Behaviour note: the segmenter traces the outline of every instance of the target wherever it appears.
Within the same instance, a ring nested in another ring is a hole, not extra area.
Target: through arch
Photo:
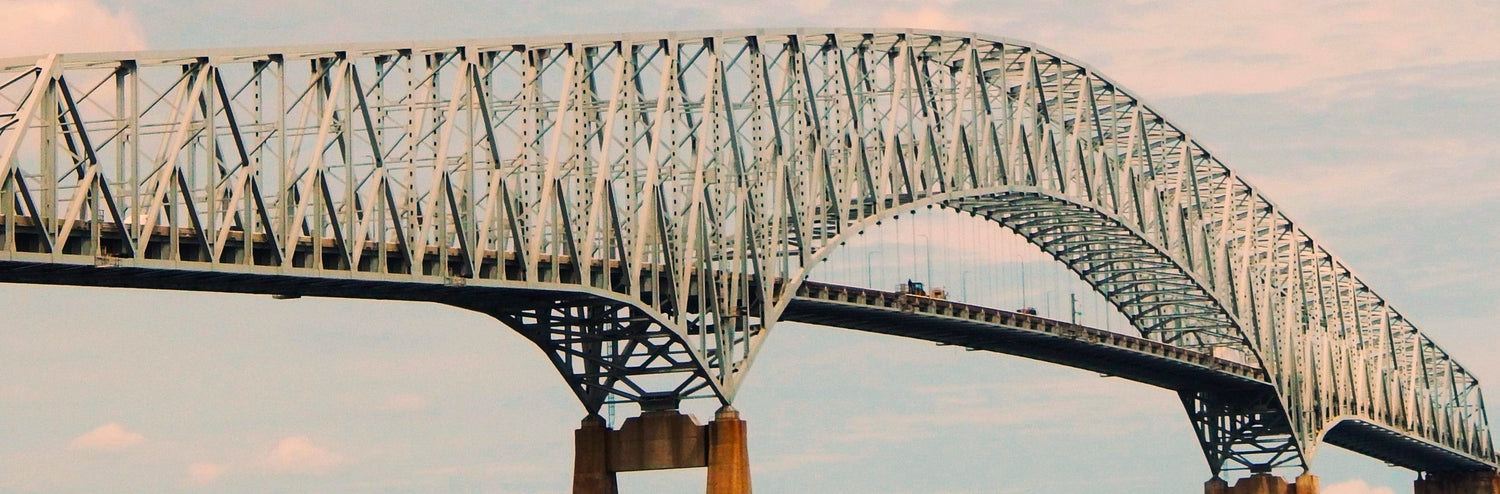
[[[805,269],[809,270],[844,245],[848,238],[920,208],[936,206],[981,217],[1025,239],[1071,271],[1123,314],[1142,337],[1211,354],[1218,348],[1230,348],[1253,360],[1253,365],[1265,369],[1260,356],[1241,327],[1241,322],[1217,295],[1185,263],[1136,229],[1098,207],[1034,187],[1007,187],[1001,186],[929,196],[864,218],[830,240],[810,257]],[[1278,467],[1307,468],[1300,451],[1307,446],[1301,443],[1273,386],[1262,392],[1231,394],[1207,392],[1180,392],[1182,402],[1200,440],[1207,461],[1215,476],[1226,470],[1268,471]],[[791,299],[783,299],[770,318],[776,319]],[[806,271],[791,280],[793,292],[806,276]]]

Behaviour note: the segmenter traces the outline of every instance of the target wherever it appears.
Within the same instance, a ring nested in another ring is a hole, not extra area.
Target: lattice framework
[[[1104,294],[1149,338],[1198,350],[1237,352],[1259,362],[1273,379],[1285,420],[1275,434],[1304,463],[1327,430],[1346,418],[1368,422],[1494,463],[1479,382],[1250,184],[1135,96],[1084,65],[1029,43],[963,33],[880,30],[799,30],[693,33],[125,54],[76,55],[0,60],[0,261],[25,264],[81,264],[426,284],[527,287],[558,292],[552,305],[491,311],[545,348],[591,411],[605,400],[711,395],[731,400],[773,322],[811,267],[856,232],[918,206],[943,206],[985,216],[1040,245]],[[1264,461],[1233,453],[1209,454],[1211,467],[1262,468]],[[1214,406],[1185,399],[1190,415]],[[620,345],[642,353],[613,358]]]

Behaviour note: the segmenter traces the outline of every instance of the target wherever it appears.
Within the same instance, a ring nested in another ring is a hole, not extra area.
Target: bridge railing
[[[1263,383],[1269,384],[1269,378],[1264,370],[1254,366],[1205,353],[1148,339],[1099,329],[1044,317],[937,298],[806,280],[799,288],[796,295],[802,298],[889,308],[904,312],[960,319],[1009,327],[1027,329],[1061,338],[1107,344],[1114,347],[1136,350],[1189,363]]]

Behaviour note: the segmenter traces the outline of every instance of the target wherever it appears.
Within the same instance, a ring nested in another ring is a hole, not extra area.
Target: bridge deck
[[[1273,391],[1264,371],[1250,365],[1151,340],[1040,317],[957,302],[870,289],[806,281],[780,319],[903,337],[1029,358],[1105,374],[1178,391]],[[1384,425],[1358,420],[1343,420],[1329,430],[1322,441],[1392,464],[1418,471],[1473,470],[1494,470],[1494,465]]]
[[[860,330],[1025,357],[1087,370],[1179,391],[1267,388],[1271,386],[1264,371],[1253,366],[1150,340],[1030,315],[945,300],[905,295],[877,290],[810,282],[805,282],[782,316],[783,320]]]
[[[1271,391],[1271,385],[1264,371],[1254,366],[1155,341],[1034,316],[968,304],[869,289],[805,281],[780,320],[817,324],[910,338],[1030,358],[1105,374],[1178,391]],[[582,294],[550,291],[537,285],[508,286],[500,280],[520,278],[522,271],[515,258],[491,250],[480,253],[480,277],[463,278],[455,266],[427,261],[415,277],[391,254],[402,248],[395,244],[364,243],[365,263],[375,256],[393,261],[372,273],[369,266],[323,269],[312,239],[300,238],[286,267],[262,253],[249,265],[163,258],[161,250],[146,258],[118,258],[107,252],[91,254],[65,248],[62,254],[0,251],[0,282],[426,301],[484,311],[496,305],[535,303]],[[1332,427],[1323,441],[1393,464],[1420,471],[1463,470],[1494,470],[1493,465],[1383,425],[1351,420]],[[156,235],[176,238],[187,252],[201,239],[195,229],[157,227]],[[34,242],[31,217],[0,218],[13,222],[18,243]],[[558,274],[542,273],[544,277],[560,277],[580,269],[565,257],[541,265]],[[101,221],[98,227],[102,247],[120,242],[119,226]],[[259,234],[246,240],[242,231],[230,231],[228,245],[245,244],[253,251],[266,240]],[[72,247],[88,239],[93,222],[81,221],[68,237]],[[597,275],[620,270],[619,264],[594,261],[589,269]],[[432,283],[458,274],[464,283]],[[232,246],[225,251],[229,258],[245,255]],[[450,259],[459,259],[462,254],[452,247],[446,249]],[[441,248],[429,245],[427,255],[436,259]],[[335,248],[330,239],[321,239],[324,248]]]

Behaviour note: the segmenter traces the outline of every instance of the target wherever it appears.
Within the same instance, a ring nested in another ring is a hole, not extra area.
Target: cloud
[[[101,426],[72,440],[69,445],[69,450],[82,451],[116,451],[128,448],[144,441],[144,436],[136,432],[131,431],[116,423],[112,422]]]
[[[17,403],[23,403],[35,399],[37,393],[35,388],[22,384],[14,384],[8,385],[0,386],[0,401],[7,401]]]
[[[533,458],[524,460],[513,460],[460,465],[451,465],[421,469],[414,471],[416,475],[427,477],[456,477],[480,479],[505,479],[512,482],[524,479],[531,479],[542,480],[548,478],[549,472],[553,471],[550,465],[544,462]]]
[[[307,436],[297,436],[282,438],[266,457],[265,464],[273,472],[299,474],[324,475],[345,464],[346,460],[344,456],[313,443]]]
[[[134,16],[127,12],[114,12],[93,0],[12,0],[4,3],[8,19],[20,22],[8,22],[5,30],[0,30],[0,57],[36,55],[44,53],[141,50],[146,47],[143,29]]]
[[[805,452],[801,453],[778,454],[767,460],[758,462],[755,467],[758,472],[767,473],[781,472],[809,468],[820,468],[833,464],[845,464],[858,461],[862,456],[855,454],[820,452]]]
[[[1222,4],[1210,2],[1155,2],[1145,12],[1138,6],[1112,6],[1097,12],[1107,29],[1069,29],[1060,21],[1048,34],[1061,40],[1035,39],[1045,45],[1065,41],[1085,52],[1108,53],[1107,73],[1148,96],[1274,92],[1352,74],[1397,68],[1497,59],[1492,47],[1500,41],[1500,22],[1493,6],[1471,3],[1466,7],[1434,9],[1420,3],[1392,2],[1342,3],[1330,1],[1268,2]]]
[[[1390,488],[1381,486],[1371,486],[1362,480],[1356,479],[1329,485],[1323,489],[1324,494],[1395,494],[1394,490]]]
[[[856,443],[889,443],[919,441],[941,435],[943,430],[959,428],[970,431],[997,430],[1020,427],[1028,434],[1057,436],[1067,435],[1097,438],[1137,434],[1143,429],[1156,426],[1137,419],[1148,416],[1160,407],[1164,393],[1143,392],[1143,387],[1097,377],[1072,376],[1032,382],[971,382],[916,386],[914,403],[928,405],[906,410],[890,409],[857,413],[845,418],[841,426],[818,432],[819,442]],[[1100,424],[1089,420],[1102,415],[1116,418]]]
[[[459,466],[446,466],[444,467],[440,467],[418,470],[416,473],[423,476],[449,476],[457,474],[465,470]]]
[[[884,11],[880,16],[879,23],[885,26],[943,30],[970,30],[972,26],[970,19],[953,14],[954,10],[928,5],[924,5],[914,10],[895,8]]]
[[[424,410],[431,406],[431,401],[424,396],[413,393],[402,393],[388,397],[384,403],[380,406],[380,411],[393,412],[412,412]]]
[[[726,7],[700,2],[659,4],[654,26],[676,30],[704,25],[745,26],[825,25],[829,26],[876,25],[894,28],[958,30],[1032,41],[1078,57],[1124,85],[1152,98],[1218,93],[1266,93],[1294,88],[1319,89],[1338,84],[1337,79],[1348,75],[1438,65],[1500,59],[1491,47],[1500,42],[1500,6],[1474,1],[1434,9],[1420,2],[1378,1],[1352,3],[1336,0],[1281,1],[1226,4],[1175,0],[1118,2],[977,2],[896,0],[787,2],[778,0]]]
[[[228,468],[224,465],[208,462],[197,462],[188,466],[188,480],[194,485],[206,485],[212,483],[222,476]]]

